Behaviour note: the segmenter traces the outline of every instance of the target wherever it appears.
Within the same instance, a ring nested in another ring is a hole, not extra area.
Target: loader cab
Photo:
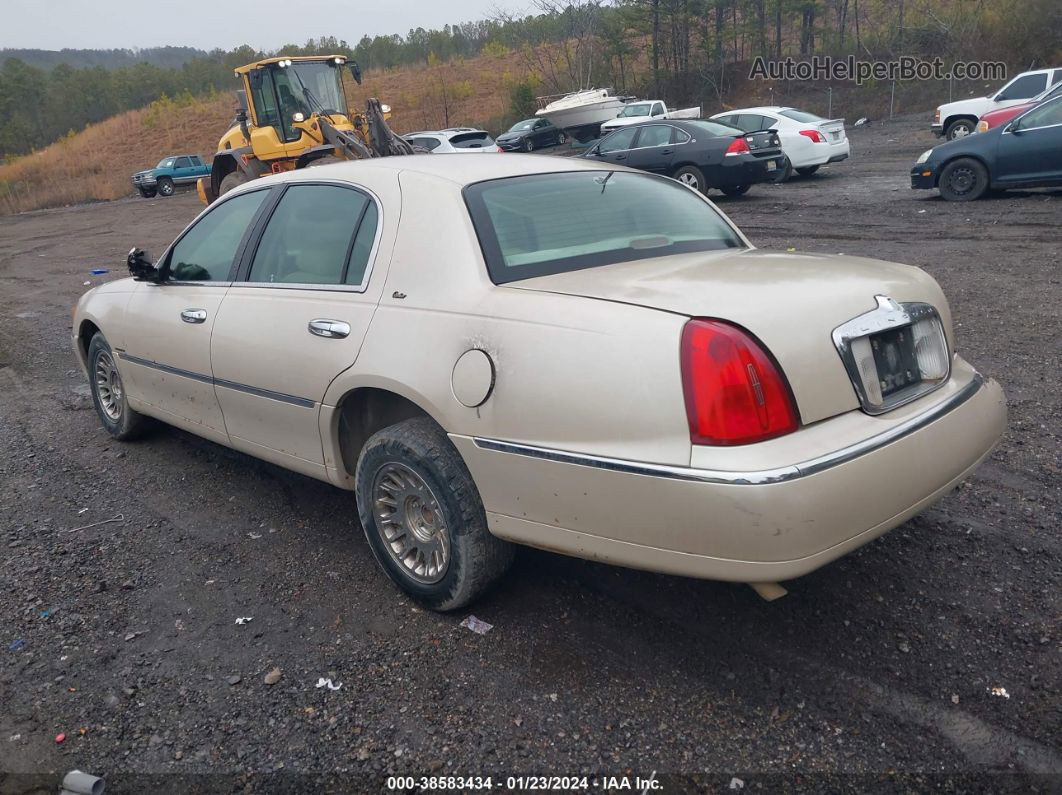
[[[315,59],[270,59],[245,68],[244,76],[251,115],[256,130],[252,132],[252,142],[256,155],[263,159],[292,156],[291,145],[299,141],[303,133],[295,124],[296,114],[301,114],[304,119],[315,113],[331,116],[341,115],[346,119],[348,112],[341,81],[343,59],[336,57]]]

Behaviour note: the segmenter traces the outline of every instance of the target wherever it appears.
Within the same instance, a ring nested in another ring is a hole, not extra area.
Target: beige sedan
[[[556,158],[508,155],[494,158],[396,157],[299,171],[255,181],[225,196],[201,214],[152,266],[136,251],[129,258],[134,276],[89,290],[76,307],[72,338],[105,430],[120,439],[134,438],[156,419],[355,493],[359,520],[378,563],[401,588],[437,610],[463,607],[502,575],[511,560],[513,542],[629,567],[754,584],[766,596],[784,592],[776,583],[805,574],[887,532],[944,496],[989,454],[1006,425],[1003,392],[958,355],[947,302],[934,280],[918,268],[867,259],[758,251],[709,200],[672,180],[616,167]]]

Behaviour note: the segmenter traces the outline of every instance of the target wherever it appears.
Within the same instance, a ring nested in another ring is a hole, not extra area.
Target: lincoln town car
[[[232,191],[203,211],[154,262],[140,249],[129,253],[130,276],[89,289],[74,309],[72,339],[104,430],[121,441],[143,436],[158,420],[350,492],[350,529],[360,526],[379,565],[398,586],[432,609],[451,610],[468,604],[503,576],[518,544],[627,567],[751,584],[767,598],[785,592],[780,583],[799,577],[875,539],[944,497],[990,453],[1005,428],[1003,390],[962,358],[947,301],[936,281],[920,268],[863,258],[759,250],[705,196],[673,179],[612,164],[516,154],[489,158],[407,156],[325,166],[258,179]]]

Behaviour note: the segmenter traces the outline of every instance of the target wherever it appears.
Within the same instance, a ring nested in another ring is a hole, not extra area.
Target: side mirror
[[[150,262],[147,253],[143,250],[133,247],[129,252],[127,256],[127,265],[130,273],[135,280],[159,283],[164,280],[158,268]]]
[[[353,78],[359,86],[362,82],[362,73],[360,67],[356,61],[350,61],[348,65],[350,69]]]

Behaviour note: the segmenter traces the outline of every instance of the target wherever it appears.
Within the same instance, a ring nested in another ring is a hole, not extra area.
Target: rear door
[[[354,363],[378,301],[383,278],[371,279],[382,223],[381,203],[369,192],[346,184],[317,182],[286,185],[260,225],[261,233],[244,254],[239,276],[228,294],[214,329],[210,353],[218,398],[233,447],[303,470],[324,465],[318,420],[321,401],[331,380]]]
[[[182,234],[159,263],[170,276],[162,284],[139,283],[126,308],[126,348],[115,352],[127,367],[122,372],[132,395],[151,406],[169,421],[181,419],[199,434],[227,442],[225,427],[214,390],[210,359],[210,340],[218,312],[254,222],[266,201],[270,189],[262,188],[219,200]]]
[[[627,160],[629,166],[651,172],[665,174],[669,172],[675,151],[673,143],[674,128],[669,125],[661,124],[652,124],[638,127],[638,132]]]

